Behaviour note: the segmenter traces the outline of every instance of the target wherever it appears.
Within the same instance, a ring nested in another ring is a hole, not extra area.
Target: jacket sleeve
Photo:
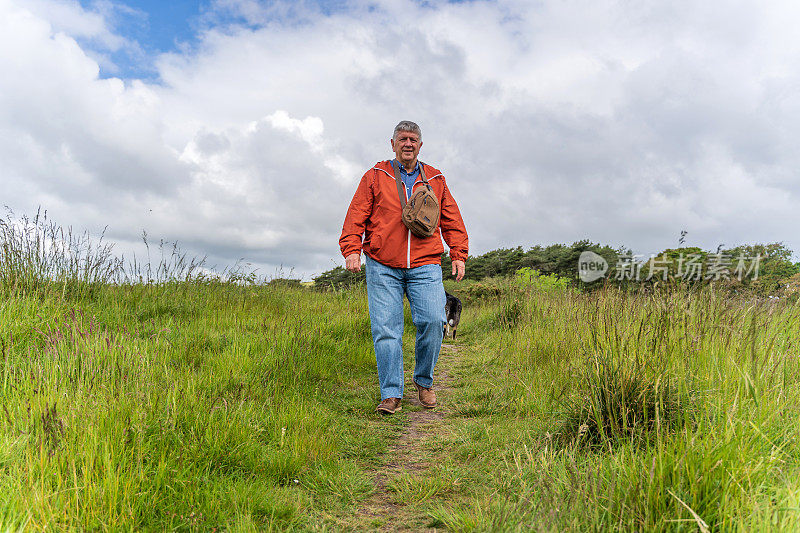
[[[340,248],[343,256],[346,257],[354,253],[360,253],[362,246],[362,240],[367,221],[372,214],[373,200],[374,199],[372,185],[374,170],[372,168],[363,175],[347,211],[343,225],[342,232],[339,241]]]
[[[466,261],[468,254],[468,237],[465,226],[458,207],[448,188],[446,183],[443,178],[444,186],[442,195],[440,224],[441,232],[445,242],[450,249],[450,256],[452,260],[457,260]]]

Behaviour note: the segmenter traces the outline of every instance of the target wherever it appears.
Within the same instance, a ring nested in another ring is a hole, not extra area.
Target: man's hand
[[[461,281],[465,274],[465,262],[460,260],[452,260],[452,275],[456,277],[456,281]]]
[[[345,258],[346,264],[346,269],[353,272],[359,272],[361,269],[361,262],[359,253],[355,253],[350,255]],[[462,271],[463,273],[463,266]]]

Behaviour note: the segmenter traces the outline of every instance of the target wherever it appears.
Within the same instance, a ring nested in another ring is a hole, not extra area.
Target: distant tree
[[[709,253],[698,247],[681,247],[672,249],[667,249],[649,258],[644,259],[640,275],[641,279],[655,282],[663,280],[663,269],[666,269],[668,279],[677,280],[682,280],[688,283],[702,282],[706,272],[703,267],[707,264],[707,257]],[[693,265],[697,265],[698,269],[696,275],[693,270]],[[698,280],[689,279],[697,276]]]
[[[314,278],[314,288],[322,290],[334,290],[349,287],[365,281],[365,273],[363,268],[358,272],[350,272],[340,265],[332,269],[327,271]]]
[[[615,280],[620,258],[631,255],[631,250],[623,246],[615,248],[586,240],[582,240],[569,244],[535,245],[526,250],[521,247],[496,249],[477,256],[468,256],[465,278],[477,281],[490,277],[512,277],[519,269],[530,268],[544,275],[555,275],[587,289],[603,286],[604,280]],[[800,272],[800,263],[791,262],[792,252],[781,243],[745,245],[718,252],[729,262],[730,279],[724,281],[729,288],[740,287],[767,294],[783,288],[789,283],[789,279]],[[663,269],[667,269],[668,277],[675,281],[690,283],[707,283],[713,280],[708,277],[708,269],[717,256],[717,252],[709,252],[697,247],[681,247],[664,250],[655,256],[652,262],[645,258],[639,258],[642,263],[638,278],[644,282],[652,271],[653,275],[649,281],[654,282],[661,280]],[[580,255],[585,251],[592,251],[605,259],[609,266],[608,272],[604,278],[588,284],[579,280],[578,263]],[[337,267],[314,278],[316,287],[323,289],[347,287],[365,281],[364,272],[352,273],[341,267]],[[759,257],[758,280],[746,279],[741,283],[733,279],[733,271],[740,256],[750,258]],[[443,279],[452,279],[452,264],[448,253],[442,253],[441,260]],[[700,264],[699,280],[681,279],[681,275],[690,274],[690,260]],[[622,281],[623,285],[629,284],[633,281]]]
[[[302,286],[300,279],[286,278],[274,278],[267,283],[267,286],[271,287],[292,288],[298,288]]]
[[[750,289],[763,294],[769,294],[781,289],[787,285],[791,277],[800,272],[800,265],[791,261],[792,252],[781,243],[744,245],[729,249],[721,249],[717,252],[706,251],[698,247],[685,247],[665,250],[654,256],[652,261],[644,261],[641,272],[641,278],[645,280],[653,270],[652,282],[662,280],[663,267],[668,269],[669,278],[683,283],[702,284],[718,281],[723,283],[726,287],[737,290]],[[699,272],[691,270],[691,264],[697,264],[700,268]],[[739,270],[744,266],[740,280]],[[715,265],[718,270],[714,271]]]
[[[722,251],[725,255],[730,256],[735,264],[738,257],[749,258],[758,257],[758,277],[754,277],[755,272],[745,280],[745,284],[749,285],[759,293],[768,294],[781,290],[789,283],[789,279],[800,272],[800,265],[791,261],[793,252],[780,242],[779,243],[744,245]]]
[[[496,276],[510,276],[522,268],[531,268],[545,275],[554,274],[577,283],[578,277],[578,260],[581,253],[587,250],[593,251],[606,259],[612,269],[623,249],[615,249],[611,247],[593,243],[587,239],[573,243],[569,246],[564,244],[555,244],[544,247],[538,244],[526,251],[520,246],[513,248],[504,248],[490,251],[478,256],[470,256],[467,261],[465,278],[475,280]],[[450,259],[445,253],[442,257],[443,276],[447,279],[452,278],[452,269]]]

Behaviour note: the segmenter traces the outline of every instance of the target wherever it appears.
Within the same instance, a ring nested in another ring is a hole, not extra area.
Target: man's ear
[[[395,148],[394,147],[394,138],[391,138],[390,141],[390,145],[392,149],[393,152]]]

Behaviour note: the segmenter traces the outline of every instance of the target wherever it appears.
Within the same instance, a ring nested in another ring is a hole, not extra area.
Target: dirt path
[[[451,373],[459,356],[459,345],[444,344],[436,367],[434,389],[437,395],[437,407],[433,409],[424,409],[419,402],[416,389],[411,385],[405,386],[402,411],[409,419],[403,430],[382,457],[383,465],[375,470],[374,480],[375,491],[369,500],[364,503],[359,510],[359,521],[373,523],[377,531],[397,531],[426,530],[408,523],[413,517],[404,512],[404,506],[396,501],[390,488],[393,480],[405,473],[416,475],[428,469],[437,459],[424,449],[426,442],[435,434],[445,430],[447,414],[453,409],[450,400],[454,378]]]

